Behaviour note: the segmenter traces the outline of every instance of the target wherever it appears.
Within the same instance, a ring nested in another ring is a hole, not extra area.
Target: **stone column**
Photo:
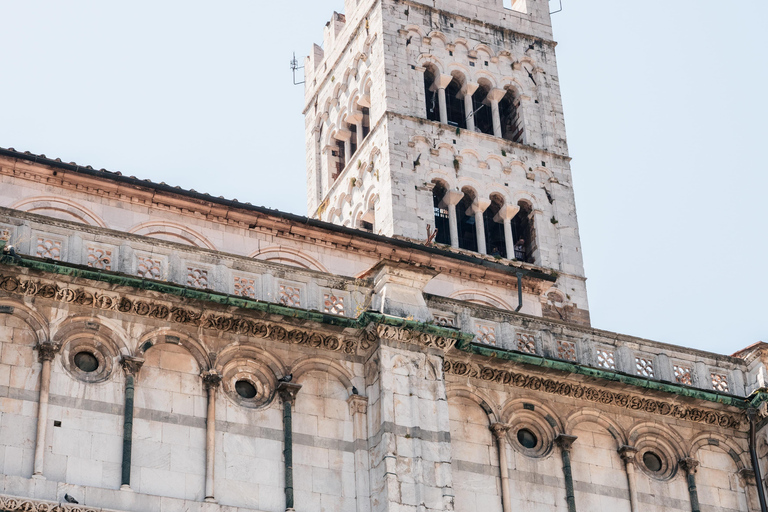
[[[491,201],[488,199],[481,199],[477,198],[467,210],[467,215],[474,214],[475,220],[477,244],[479,253],[483,254],[487,254],[483,213],[488,207]]]
[[[637,497],[635,478],[635,456],[637,451],[634,447],[623,445],[625,446],[620,447],[618,451],[625,465],[627,477],[631,511],[634,512],[639,512]]]
[[[509,484],[509,471],[507,459],[507,436],[510,426],[502,423],[494,423],[490,427],[497,441],[498,448],[502,493],[502,506],[503,512],[512,512]]]
[[[451,82],[453,78],[451,75],[441,75],[436,78],[433,87],[437,88],[438,96],[439,108],[440,122],[446,124],[448,123],[447,113],[446,94],[445,89]]]
[[[466,119],[467,130],[475,131],[474,112],[474,106],[472,97],[479,85],[476,83],[467,82],[463,88]]]
[[[695,476],[699,462],[692,458],[684,458],[679,461],[680,467],[686,472],[688,488],[692,512],[700,512],[700,508],[697,489]]]
[[[356,140],[355,140],[358,150],[361,145],[363,140],[362,123],[363,116],[362,111],[357,110],[351,112],[347,117],[347,122],[356,126]]]
[[[278,386],[277,391],[283,403],[284,443],[285,479],[286,512],[294,512],[294,503],[292,461],[292,406],[295,402],[296,396],[302,385],[286,382],[281,382]]]
[[[204,385],[207,391],[207,407],[206,430],[206,464],[205,487],[205,502],[215,502],[214,486],[215,482],[214,467],[215,469],[215,407],[216,391],[222,379],[221,375],[215,370],[209,370],[202,375]]]
[[[368,449],[367,442],[368,438],[366,417],[368,401],[368,398],[357,394],[352,394],[347,401],[349,405],[353,423],[355,446],[354,458],[355,464],[356,496],[356,512],[370,512],[369,468],[368,459]]]
[[[504,230],[506,257],[509,259],[515,259],[514,250],[515,241],[513,239],[511,225],[511,219],[517,214],[520,209],[520,207],[516,205],[507,205],[505,204],[494,217],[493,221],[502,223]]]
[[[560,448],[566,489],[566,499],[568,510],[570,512],[576,512],[575,496],[570,457],[570,452],[573,444],[577,438],[576,436],[561,434],[556,437],[555,442],[558,446]]]
[[[125,375],[124,423],[123,434],[123,446],[121,474],[121,490],[130,490],[131,459],[132,453],[132,433],[134,414],[134,387],[135,379],[144,361],[143,359],[128,356],[124,356],[121,362]]]
[[[48,343],[41,343],[37,345],[38,358],[42,365],[40,377],[37,430],[36,435],[33,476],[43,477],[46,432],[48,413],[51,373],[51,364],[60,348],[60,344]]]
[[[492,116],[494,136],[498,137],[502,137],[502,133],[499,109],[499,101],[506,95],[506,91],[502,89],[493,89],[487,94],[487,99],[490,103],[492,112]]]
[[[440,206],[444,207],[448,211],[451,246],[455,248],[459,247],[456,206],[463,198],[464,194],[459,191],[447,191],[440,203]]]

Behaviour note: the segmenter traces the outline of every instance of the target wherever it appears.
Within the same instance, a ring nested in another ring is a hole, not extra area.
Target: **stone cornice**
[[[205,292],[170,284],[146,283],[139,279],[125,277],[113,283],[156,291],[189,299],[211,302],[235,308],[233,313],[223,313],[201,305],[152,299],[68,283],[0,273],[0,292],[69,304],[101,311],[109,311],[224,333],[248,336],[351,355],[363,355],[381,338],[412,343],[426,348],[451,349],[458,338],[467,338],[472,336],[448,329],[390,317],[366,311],[355,319],[317,313],[244,298]],[[290,323],[291,318],[310,321],[314,326],[298,327]],[[282,316],[286,321],[267,321],[257,317],[258,313],[273,318]],[[93,274],[98,277],[98,272],[82,270],[68,275]]]
[[[495,365],[445,358],[443,368],[446,374],[500,384],[504,386],[531,390],[630,410],[711,425],[721,428],[745,430],[746,422],[743,413],[733,414],[715,410],[692,407],[669,401],[646,398],[626,393],[616,392],[595,386],[583,385],[572,382],[504,369]]]

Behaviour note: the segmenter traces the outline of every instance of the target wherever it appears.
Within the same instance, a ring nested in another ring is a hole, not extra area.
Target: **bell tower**
[[[384,235],[426,241],[432,236],[437,247],[505,260],[512,260],[558,272],[558,287],[586,310],[586,290],[578,228],[548,2],[544,0],[346,0],[345,14],[335,13],[325,27],[323,47],[315,45],[306,62],[306,130],[308,210],[311,217]]]

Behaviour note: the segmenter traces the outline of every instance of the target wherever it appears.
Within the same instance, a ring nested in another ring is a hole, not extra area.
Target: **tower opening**
[[[370,131],[370,110],[366,107],[361,107],[362,117],[362,124],[361,122],[363,133],[362,131],[363,138],[367,137]]]
[[[494,135],[493,126],[493,118],[491,106],[487,99],[488,94],[491,88],[489,83],[485,81],[480,81],[479,86],[473,95],[472,98],[476,131],[491,135]]]
[[[535,240],[535,233],[533,219],[533,210],[531,204],[522,200],[517,203],[520,209],[512,220],[512,231],[514,242],[515,259],[529,263],[534,263],[534,259],[533,255],[536,247]]]
[[[450,245],[451,241],[450,236],[450,228],[449,213],[447,207],[441,204],[444,197],[447,191],[446,187],[440,182],[436,182],[433,191],[434,223],[437,234],[434,240],[436,243]]]
[[[486,242],[488,254],[507,258],[503,223],[495,222],[494,218],[504,204],[504,200],[497,193],[490,196],[491,203],[487,209],[483,212]]]
[[[440,122],[440,115],[438,93],[435,81],[437,74],[437,70],[432,66],[425,68],[424,75],[425,98],[426,102],[426,116],[428,120],[436,121]]]
[[[475,218],[470,209],[475,200],[475,196],[473,191],[469,189],[464,189],[464,198],[456,205],[456,212],[459,243],[460,248],[476,252],[478,251],[476,224]]]
[[[466,129],[466,116],[462,90],[463,82],[463,77],[459,74],[455,74],[452,80],[445,90],[446,98],[446,104],[448,124],[461,128]]]
[[[502,132],[502,136],[504,139],[519,143],[523,143],[523,129],[521,116],[519,114],[519,98],[516,98],[512,90],[508,89],[506,94],[499,103],[499,109]]]
[[[331,155],[333,166],[333,171],[331,175],[331,185],[340,176],[346,164],[346,159],[345,144],[343,140],[334,139],[336,149],[332,151]]]
[[[357,149],[357,125],[353,124],[348,124],[348,128],[351,133],[350,144],[350,152],[349,159],[356,153]]]

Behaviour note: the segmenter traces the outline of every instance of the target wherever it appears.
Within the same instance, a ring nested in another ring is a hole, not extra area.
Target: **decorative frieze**
[[[445,359],[443,367],[445,373],[493,382],[512,387],[528,389],[627,409],[701,423],[716,425],[722,428],[741,429],[744,425],[743,418],[736,415],[696,408],[664,401],[640,397],[608,390],[519,373],[464,361]]]
[[[101,508],[94,508],[81,505],[75,505],[44,501],[27,498],[22,498],[4,495],[0,495],[0,509],[4,512],[100,512],[109,512],[109,510]]]
[[[313,330],[299,329],[288,329],[278,324],[240,316],[227,315],[207,310],[200,310],[113,294],[104,294],[87,290],[62,287],[57,284],[8,276],[0,276],[0,289],[4,292],[37,297],[107,311],[114,311],[199,328],[216,330],[220,332],[249,336],[348,354],[355,354],[360,350],[367,351],[378,338],[410,343],[428,348],[449,350],[457,340],[398,326],[372,324],[361,332],[360,340],[332,335],[324,335]]]
[[[435,325],[443,327],[457,327],[455,317],[451,315],[435,313],[433,315]]]

